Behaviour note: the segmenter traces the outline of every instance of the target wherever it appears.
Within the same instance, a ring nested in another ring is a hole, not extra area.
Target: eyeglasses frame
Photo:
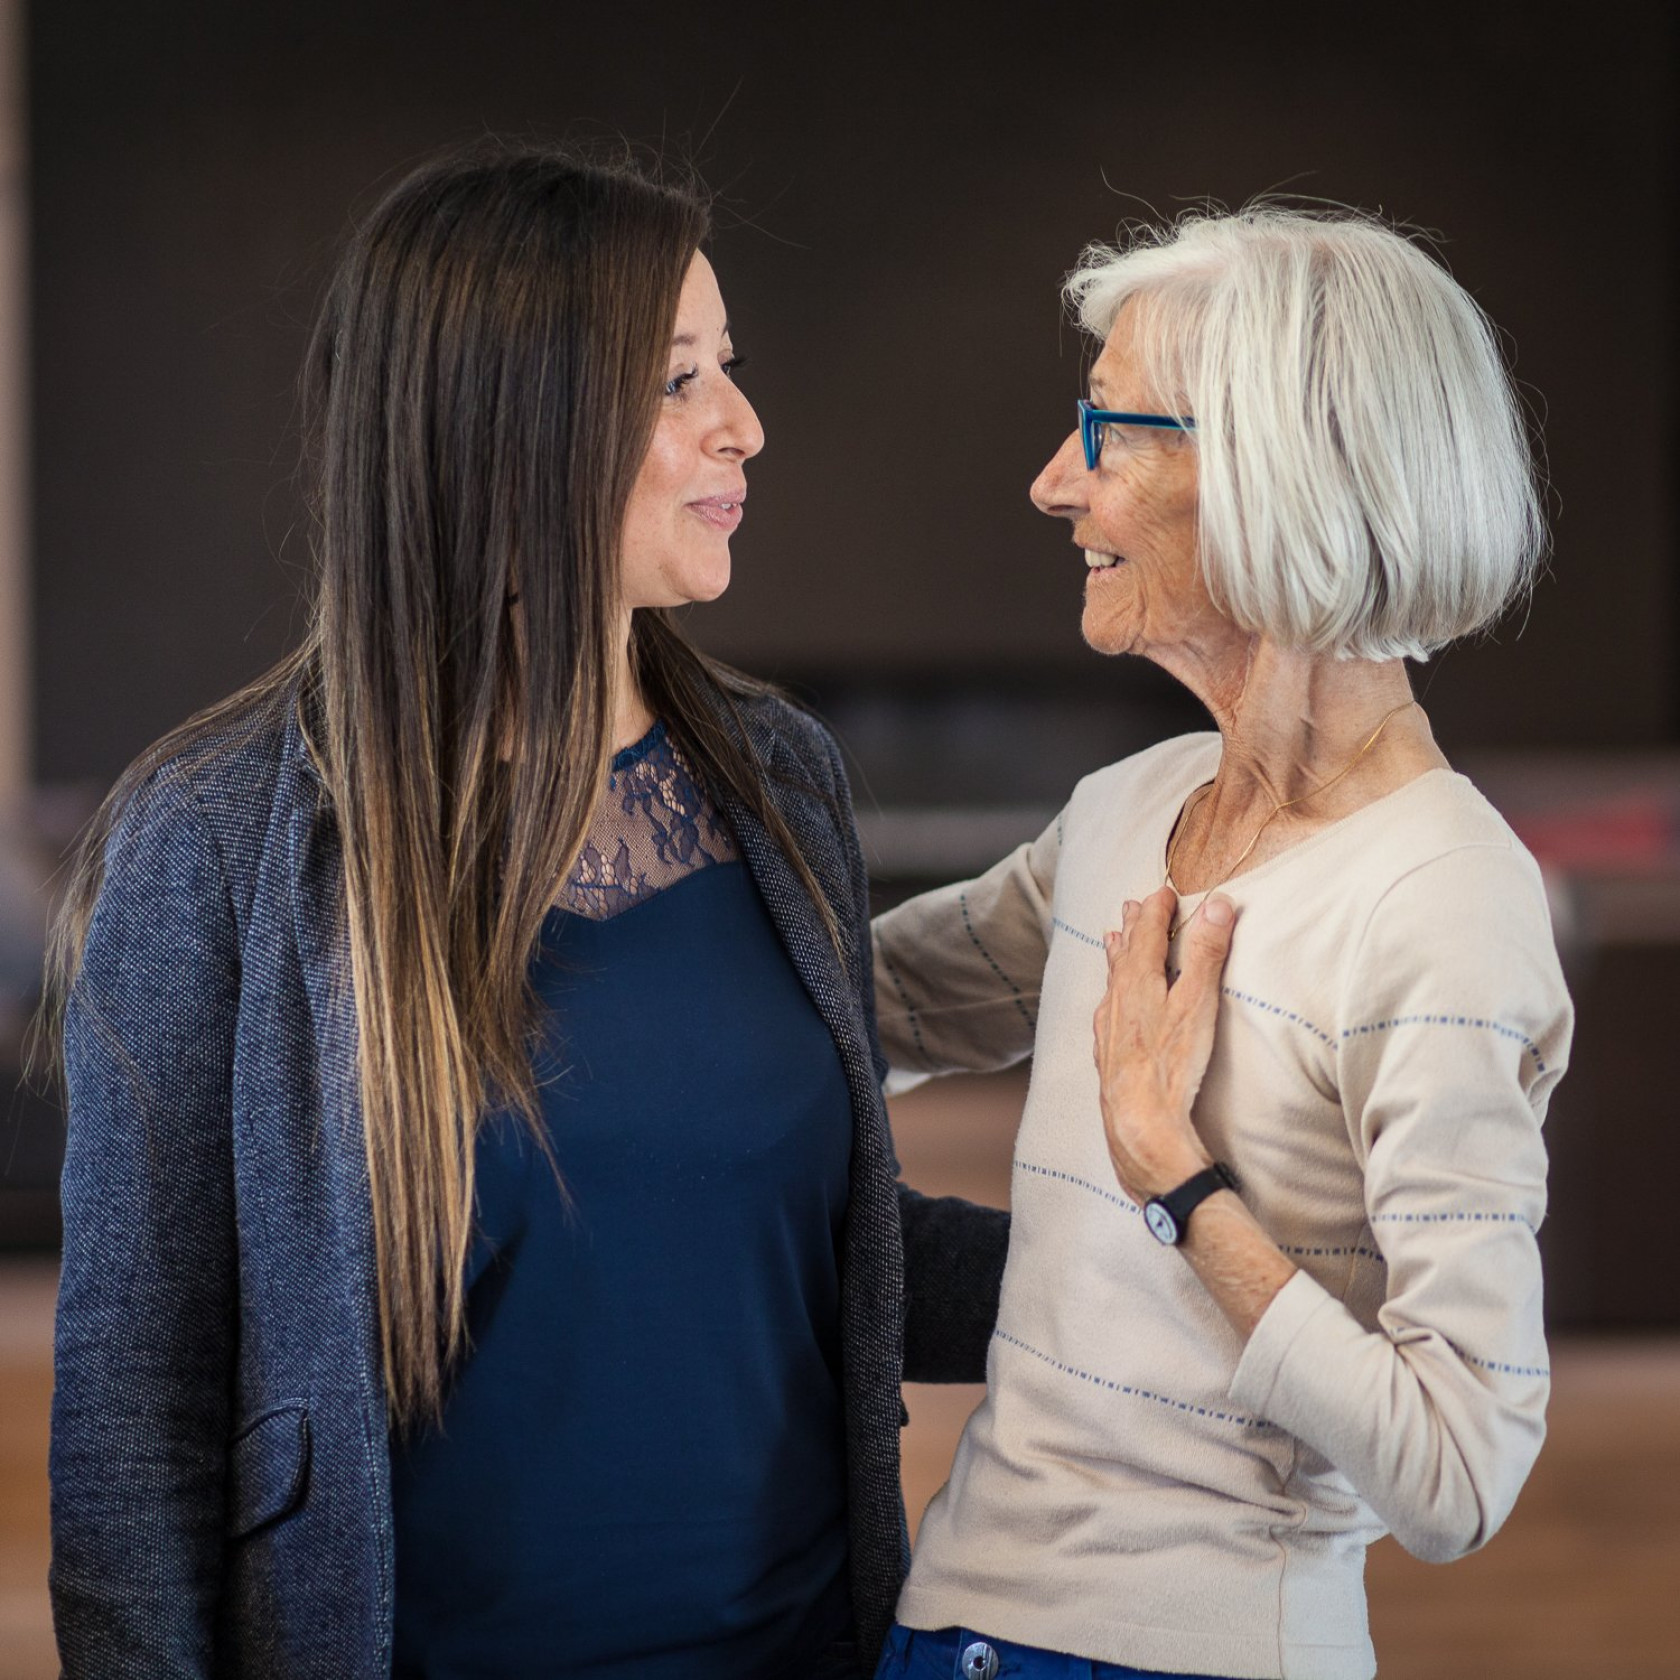
[[[1084,398],[1078,401],[1078,424],[1087,470],[1095,472],[1103,446],[1102,428],[1108,424],[1139,425],[1158,429],[1195,430],[1196,424],[1194,418],[1098,409]]]

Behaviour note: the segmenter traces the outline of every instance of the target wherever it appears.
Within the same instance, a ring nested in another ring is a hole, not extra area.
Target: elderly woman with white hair
[[[1438,749],[1403,665],[1489,624],[1532,580],[1542,533],[1524,424],[1488,322],[1463,289],[1413,243],[1369,219],[1267,208],[1187,220],[1118,249],[1089,250],[1067,289],[1101,346],[1077,426],[1032,486],[1040,510],[1068,520],[1087,567],[1082,632],[1098,652],[1142,654],[1185,682],[1218,729],[1171,740],[1085,778],[1050,829],[978,879],[916,898],[876,923],[881,1039],[902,1076],[994,1068],[1035,1056],[1012,1172],[1013,1236],[984,1399],[927,1514],[879,1676],[1186,1675],[1361,1680],[1375,1671],[1361,1579],[1366,1546],[1388,1530],[1419,1558],[1446,1561],[1486,1542],[1508,1514],[1543,1439],[1548,1381],[1536,1236],[1546,1197],[1541,1118],[1566,1060],[1572,1022],[1538,870],[1510,828]]]

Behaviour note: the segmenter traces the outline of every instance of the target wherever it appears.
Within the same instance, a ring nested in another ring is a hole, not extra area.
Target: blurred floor
[[[1369,1569],[1373,1627],[1384,1680],[1521,1680],[1674,1680],[1680,1670],[1680,1338],[1615,1340],[1572,1338],[1553,1347],[1555,1380],[1549,1443],[1514,1516],[1490,1548],[1447,1569],[1420,1565],[1386,1541],[1372,1552]],[[50,1680],[56,1673],[45,1590],[47,1523],[46,1456],[54,1266],[43,1260],[0,1259],[0,1680]],[[930,1085],[894,1103],[897,1142],[907,1177],[923,1189],[1001,1203],[1007,1199],[1008,1163],[1024,1085],[1014,1076]],[[905,1489],[913,1529],[945,1474],[958,1434],[980,1390],[915,1386],[907,1392],[912,1421],[905,1435]]]

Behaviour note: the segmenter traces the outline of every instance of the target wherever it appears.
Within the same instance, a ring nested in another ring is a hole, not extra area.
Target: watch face
[[[1158,1200],[1151,1199],[1144,1207],[1144,1218],[1151,1232],[1157,1240],[1166,1245],[1176,1245],[1180,1233],[1177,1222],[1167,1208]]]

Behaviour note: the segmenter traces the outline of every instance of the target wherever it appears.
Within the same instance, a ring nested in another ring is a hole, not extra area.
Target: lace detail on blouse
[[[593,920],[610,919],[705,866],[734,860],[738,855],[736,845],[718,810],[668,738],[663,723],[656,723],[646,736],[612,758],[606,794],[597,809],[580,856],[557,901],[561,908]]]

